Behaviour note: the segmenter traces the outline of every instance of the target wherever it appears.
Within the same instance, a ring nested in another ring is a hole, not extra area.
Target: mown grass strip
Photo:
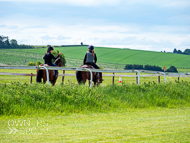
[[[84,114],[76,113],[68,115],[63,114],[59,115],[52,114],[46,115],[43,114],[40,116],[37,114],[15,117],[17,116],[0,116],[0,141],[3,142],[46,142],[113,142],[165,142],[169,143],[178,142],[189,142],[190,128],[190,108],[188,107],[186,108],[179,108],[171,109],[167,108],[145,109],[129,109],[125,112],[99,113],[92,113]]]

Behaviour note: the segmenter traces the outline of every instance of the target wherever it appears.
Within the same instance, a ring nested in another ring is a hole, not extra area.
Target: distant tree
[[[127,69],[133,69],[133,65],[131,64],[127,64],[124,69],[126,70]]]
[[[27,45],[21,44],[23,45],[18,45],[17,40],[15,39],[13,39],[9,41],[8,35],[6,38],[6,36],[2,36],[1,34],[0,39],[0,48],[10,49],[13,48],[30,49],[35,47],[28,45]]]
[[[0,38],[0,48],[11,48],[9,41],[9,38],[5,36],[1,35]]]
[[[8,36],[4,43],[4,47],[7,48],[12,48],[10,42],[9,44],[9,39]]]
[[[30,49],[35,48],[33,46],[21,44],[20,46],[19,44],[19,48],[24,49]]]
[[[81,42],[81,45],[83,45],[83,42]]]
[[[163,71],[161,67],[158,66],[146,65],[143,67],[143,65],[137,65],[133,64],[135,65],[129,64],[127,64],[124,69],[126,70],[129,69],[133,69],[144,70],[142,69],[146,70],[159,71]]]
[[[183,54],[190,55],[190,49],[185,49],[185,52],[184,50]]]
[[[179,50],[178,49],[177,54],[182,54],[182,52],[183,51]]]
[[[168,72],[173,72],[178,73],[177,68],[174,66],[170,66],[170,68],[165,71]]]
[[[177,53],[177,49],[175,48],[173,51],[173,53]]]
[[[17,40],[13,39],[12,40],[11,38],[10,43],[13,48],[18,48],[19,46],[17,42]]]
[[[3,48],[4,46],[4,40],[3,42],[4,38],[3,36],[0,36],[0,48]]]
[[[133,68],[134,69],[142,69],[143,71],[143,65],[135,65],[134,63]]]

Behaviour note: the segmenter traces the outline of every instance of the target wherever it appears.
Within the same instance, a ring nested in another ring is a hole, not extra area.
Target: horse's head
[[[55,64],[60,67],[62,66],[63,62],[61,58],[60,57],[56,59],[54,63]]]
[[[102,78],[102,73],[98,73],[98,75],[96,77],[96,83],[98,84],[102,83],[103,79]]]

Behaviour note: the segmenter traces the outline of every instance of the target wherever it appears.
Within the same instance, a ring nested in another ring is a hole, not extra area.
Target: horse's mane
[[[59,63],[60,61],[61,63],[61,58],[60,57],[56,59],[54,63],[54,64],[58,65]]]

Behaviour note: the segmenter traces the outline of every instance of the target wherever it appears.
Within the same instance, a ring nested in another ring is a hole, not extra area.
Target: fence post
[[[62,83],[63,85],[64,83],[64,78],[65,70],[63,70]]]
[[[114,86],[114,73],[113,71],[113,76],[112,83]]]
[[[90,87],[92,87],[92,80],[93,76],[92,75],[92,71],[88,68],[85,69],[88,70],[90,73],[91,80],[90,81]]]
[[[179,81],[179,76],[178,78],[178,83]]]
[[[138,78],[136,75],[136,84],[138,84]],[[137,75],[137,71],[136,74]]]
[[[33,74],[31,72],[30,84],[32,83],[32,78]]]
[[[47,80],[48,86],[49,84],[49,73],[47,67],[43,66],[38,66],[45,69],[46,70]]]
[[[160,83],[160,74],[158,77],[158,83]]]

